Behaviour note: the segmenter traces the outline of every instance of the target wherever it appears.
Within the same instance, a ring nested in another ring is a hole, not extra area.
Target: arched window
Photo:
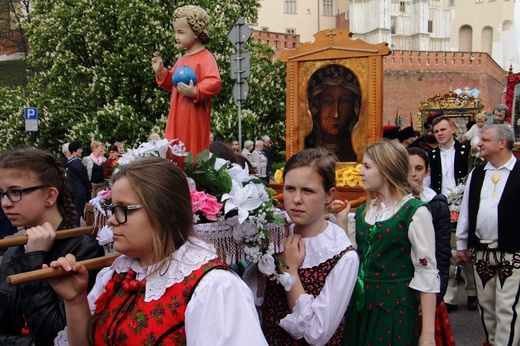
[[[482,52],[488,53],[491,57],[492,55],[493,41],[493,28],[489,26],[485,26],[482,30],[481,41]]]
[[[468,25],[463,25],[459,30],[459,51],[463,51],[470,52],[473,50],[472,47],[472,39],[473,29]]]

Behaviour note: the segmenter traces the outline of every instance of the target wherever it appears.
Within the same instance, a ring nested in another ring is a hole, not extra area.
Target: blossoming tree
[[[236,19],[241,16],[248,22],[256,22],[259,0],[214,1],[210,0],[179,0],[174,3],[163,0],[113,0],[108,2],[100,0],[52,0],[32,0],[30,13],[26,21],[26,30],[30,48],[28,60],[29,80],[27,88],[0,88],[0,137],[4,139],[0,144],[0,151],[12,146],[31,145],[56,151],[61,147],[61,143],[76,140],[87,143],[94,139],[107,143],[122,141],[132,147],[141,142],[152,132],[162,133],[168,112],[169,94],[157,86],[149,63],[152,52],[159,52],[168,67],[173,65],[182,52],[173,45],[172,12],[179,6],[193,4],[206,8],[212,17],[212,41],[207,45],[216,58],[223,79],[223,90],[213,101],[212,128],[219,139],[226,140],[237,136],[237,107],[232,98],[233,81],[229,76],[229,56],[234,50],[226,35]],[[248,79],[250,94],[243,108],[243,132],[250,138],[258,138],[267,133],[274,140],[285,133],[285,73],[283,64],[273,59],[273,52],[268,46],[250,41],[246,47],[251,53],[251,74]],[[31,106],[39,109],[39,131],[32,133],[24,132],[23,108]]]

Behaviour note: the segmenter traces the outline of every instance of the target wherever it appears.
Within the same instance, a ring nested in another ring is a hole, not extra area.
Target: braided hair
[[[63,226],[65,229],[73,227],[76,214],[70,193],[68,187],[67,179],[65,170],[59,161],[53,155],[46,151],[32,148],[19,148],[3,153],[0,157],[0,169],[10,169],[20,171],[25,171],[32,172],[42,185],[56,188],[58,191],[57,203],[58,209],[63,219]]]

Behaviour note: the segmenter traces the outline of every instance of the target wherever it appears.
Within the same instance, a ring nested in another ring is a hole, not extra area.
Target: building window
[[[295,33],[295,29],[293,28],[286,28],[285,32],[286,34],[290,34],[294,35]]]
[[[269,27],[263,26],[261,27],[261,31],[268,32],[269,31]]]
[[[405,10],[405,3],[404,1],[400,1],[399,5],[400,11],[401,12],[405,12],[406,8]]]
[[[428,33],[433,33],[433,22],[432,20],[428,20]]]
[[[333,16],[334,14],[334,1],[332,0],[323,0],[323,15],[328,16]]]
[[[475,3],[483,3],[483,0],[475,0]]]
[[[449,4],[450,6],[454,6],[455,4],[455,0],[449,0]]]
[[[284,0],[284,12],[287,13],[295,13],[297,12],[296,5],[296,0]]]

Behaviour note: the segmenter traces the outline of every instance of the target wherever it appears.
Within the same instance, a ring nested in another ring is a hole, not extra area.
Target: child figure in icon
[[[194,156],[199,152],[209,148],[210,128],[211,98],[220,92],[222,84],[215,58],[204,46],[210,41],[209,31],[210,17],[204,9],[193,5],[186,5],[175,10],[173,16],[173,24],[175,32],[175,42],[178,47],[186,50],[185,54],[177,61],[171,70],[164,67],[162,58],[156,53],[152,59],[152,66],[155,73],[157,83],[164,89],[172,92],[170,100],[170,109],[164,135],[167,140],[179,139],[184,143],[186,150],[192,152]],[[179,82],[175,88],[172,78],[176,70],[186,66],[191,68],[196,76],[196,81],[192,79],[187,83]]]

